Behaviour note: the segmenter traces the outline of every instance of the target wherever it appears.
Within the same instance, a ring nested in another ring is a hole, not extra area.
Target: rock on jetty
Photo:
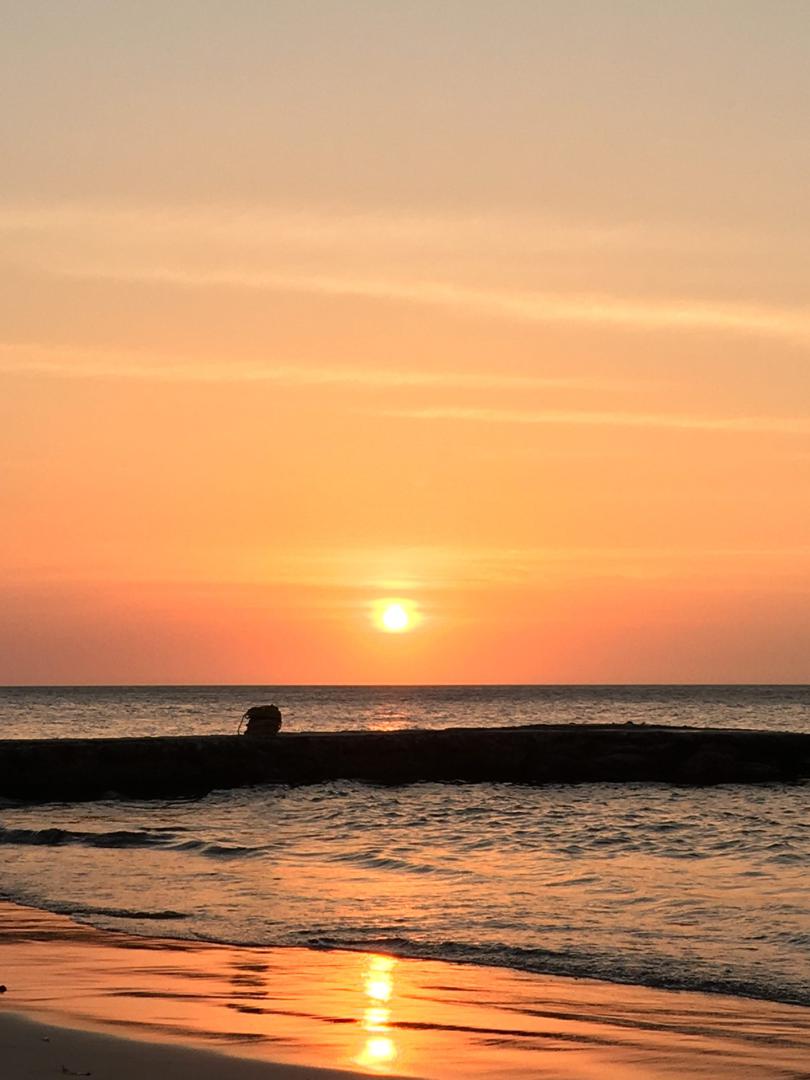
[[[85,800],[114,795],[140,798],[201,795],[213,790],[265,784],[304,784],[343,779],[390,785],[424,782],[509,782],[529,784],[604,782],[659,782],[683,785],[793,781],[810,777],[810,734],[741,730],[681,728],[667,726],[570,724],[488,728],[413,729],[392,731],[284,733],[265,738],[226,735],[206,736],[0,741],[0,797],[30,801]]]

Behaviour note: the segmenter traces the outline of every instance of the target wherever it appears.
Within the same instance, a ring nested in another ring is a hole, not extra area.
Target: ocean
[[[670,988],[712,991],[810,1005],[810,784],[725,785],[701,790],[644,784],[529,787],[503,784],[372,787],[349,781],[306,787],[269,787],[218,792],[196,799],[0,806],[0,897],[139,935],[253,945],[362,950]],[[810,731],[810,687],[462,687],[107,687],[0,688],[0,738],[141,735],[233,732],[247,706],[273,700],[283,709],[285,730],[321,730],[574,722],[638,722]]]

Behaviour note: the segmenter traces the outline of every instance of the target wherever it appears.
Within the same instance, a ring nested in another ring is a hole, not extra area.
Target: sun
[[[379,600],[374,606],[374,621],[378,628],[389,633],[402,633],[413,629],[416,623],[416,614],[413,604],[407,600],[393,599]]]
[[[400,632],[406,630],[410,624],[410,618],[407,611],[403,605],[398,603],[392,603],[385,608],[382,614],[382,624],[385,629],[391,632]]]

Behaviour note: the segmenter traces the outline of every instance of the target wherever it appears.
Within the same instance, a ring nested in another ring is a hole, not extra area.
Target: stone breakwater
[[[594,782],[654,782],[687,785],[792,781],[810,777],[810,734],[637,725],[572,725],[349,732],[284,733],[267,738],[225,735],[208,736],[0,741],[0,797],[29,801],[87,800],[113,795],[142,798],[202,795],[212,790],[264,784],[308,784],[344,779],[391,785],[425,782],[510,782],[528,784],[564,784]]]

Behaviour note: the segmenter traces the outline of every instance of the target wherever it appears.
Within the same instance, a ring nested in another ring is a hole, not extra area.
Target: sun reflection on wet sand
[[[678,993],[436,962],[398,959],[376,954],[295,949],[243,948],[188,941],[152,940],[93,930],[64,918],[0,903],[0,971],[10,991],[0,998],[0,1010],[25,1011],[54,1022],[116,1033],[150,1041],[204,1045],[234,1056],[383,1076],[515,1080],[528,1075],[570,1080],[698,1080],[739,1080],[743,1075],[765,1080],[804,1075],[810,1054],[810,1009],[687,992]]]
[[[395,959],[380,955],[369,955],[367,969],[364,975],[364,992],[368,1002],[362,1015],[361,1026],[367,1036],[361,1051],[354,1062],[363,1068],[386,1073],[398,1055],[397,1045],[392,1035],[390,1024],[392,1011],[388,1004],[384,1005],[379,1003],[391,1003],[393,998]]]

